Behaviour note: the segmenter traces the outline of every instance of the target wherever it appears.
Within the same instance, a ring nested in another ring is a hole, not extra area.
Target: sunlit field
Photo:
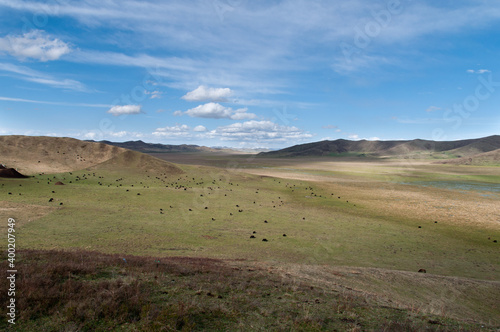
[[[216,259],[236,269],[259,269],[290,282],[318,287],[326,292],[345,290],[381,305],[493,326],[498,323],[499,267],[500,212],[498,187],[500,180],[497,168],[436,165],[425,162],[393,161],[360,161],[351,159],[319,158],[314,160],[257,158],[250,155],[159,155],[159,157],[181,164],[182,172],[155,172],[152,168],[112,170],[108,163],[85,170],[53,174],[37,174],[27,179],[1,179],[2,218],[14,217],[18,220],[17,243],[23,249],[79,251],[83,250],[116,255],[118,262],[121,257],[140,256],[149,263],[173,257]],[[448,188],[436,184],[441,182],[469,184],[467,188]],[[359,315],[346,322],[356,324]],[[55,185],[59,181],[65,185]]]

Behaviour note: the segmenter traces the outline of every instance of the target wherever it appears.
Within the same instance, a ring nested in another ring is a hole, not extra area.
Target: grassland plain
[[[24,249],[51,250],[88,250],[125,256],[142,255],[151,260],[174,256],[221,259],[233,268],[255,266],[288,282],[318,287],[338,300],[338,292],[361,301],[404,310],[403,322],[409,313],[434,314],[471,323],[466,329],[476,329],[479,322],[491,328],[500,325],[499,308],[499,247],[495,240],[500,240],[498,197],[401,184],[415,180],[440,179],[436,171],[448,180],[498,182],[498,168],[466,168],[444,165],[380,163],[356,164],[350,160],[333,164],[328,160],[303,162],[266,159],[259,161],[247,156],[230,157],[218,156],[197,162],[220,167],[184,165],[179,168],[166,167],[156,173],[154,165],[144,168],[129,167],[118,170],[112,162],[84,170],[54,174],[38,174],[28,179],[1,179],[1,220],[13,217],[19,220],[17,245]],[[363,314],[358,312],[346,318],[350,328],[355,329]],[[454,330],[457,326],[430,323],[438,330]],[[378,328],[394,321],[380,319]],[[430,272],[425,275],[416,273],[421,267]],[[327,328],[323,321],[316,328]],[[56,181],[65,182],[62,186],[55,186]]]

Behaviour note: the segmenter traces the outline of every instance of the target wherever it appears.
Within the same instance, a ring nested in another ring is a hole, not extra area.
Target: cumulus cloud
[[[203,125],[200,125],[196,126],[193,130],[193,131],[198,132],[205,132],[207,130],[206,127],[203,126]]]
[[[44,62],[58,59],[65,54],[69,53],[71,50],[68,44],[56,38],[51,37],[41,30],[34,30],[19,36],[15,36],[9,35],[0,39],[0,51],[8,53],[17,58],[22,60],[30,58]]]
[[[140,105],[118,105],[110,108],[107,112],[115,116],[124,115],[130,115],[143,113],[142,109]]]
[[[291,140],[296,141],[314,136],[296,127],[290,126],[282,126],[270,121],[249,121],[241,123],[236,123],[226,126],[219,127],[215,130],[209,132],[208,136],[213,137],[217,137],[222,140],[243,141],[284,141]]]
[[[152,134],[157,137],[187,137],[191,136],[190,129],[190,127],[186,125],[181,125],[177,124],[174,126],[169,126],[161,128],[157,128]]]
[[[352,140],[358,140],[360,139],[358,134],[351,134],[347,136],[349,137],[348,138]]]
[[[208,88],[202,85],[183,96],[182,99],[189,101],[203,101],[220,102],[224,102],[228,100],[226,99],[232,95],[231,89],[227,88]]]
[[[243,108],[235,110],[229,107],[226,107],[217,103],[210,102],[206,104],[200,105],[185,112],[185,113],[191,117],[206,118],[221,119],[225,118],[229,119],[238,120],[252,119],[256,118],[256,115],[252,113],[247,113],[248,108]],[[179,113],[175,112],[174,115],[180,115]]]

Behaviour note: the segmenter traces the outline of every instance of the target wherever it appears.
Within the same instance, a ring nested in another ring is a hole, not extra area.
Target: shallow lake
[[[472,182],[446,181],[416,181],[414,182],[400,182],[403,184],[414,185],[447,189],[465,191],[488,192],[496,194],[500,194],[500,184],[494,183]]]

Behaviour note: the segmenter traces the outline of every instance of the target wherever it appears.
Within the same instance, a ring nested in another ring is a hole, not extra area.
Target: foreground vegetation
[[[492,326],[463,322],[439,316],[420,313],[416,310],[404,310],[374,304],[368,297],[347,289],[339,292],[328,287],[320,287],[291,279],[287,279],[258,267],[248,265],[243,261],[225,261],[213,259],[172,257],[167,258],[121,255],[110,255],[80,250],[70,252],[66,251],[24,250],[18,253],[17,269],[21,271],[17,283],[19,316],[15,327],[17,331],[68,331],[72,330],[101,331],[117,330],[128,331],[218,330],[233,331],[262,330],[313,331],[317,330],[362,331],[370,330],[385,331],[477,331],[493,330]],[[0,303],[4,308],[8,300],[5,292],[1,292]],[[0,328],[7,329],[8,323],[1,319]],[[2,269],[7,270],[6,260],[1,262]],[[3,290],[7,283],[4,278],[1,285]]]
[[[419,185],[427,181],[480,182],[494,186],[500,182],[497,169],[440,165],[404,165],[385,161],[291,160],[256,159],[246,156],[214,156],[204,160],[195,155],[169,156],[174,159],[215,166],[173,166],[132,152],[83,170],[51,174],[37,173],[26,179],[0,179],[0,219],[15,218],[19,266],[19,328],[29,331],[40,325],[44,330],[175,330],[419,330],[426,329],[444,331],[491,329],[500,326],[500,280],[498,256],[500,233],[497,221],[500,214],[497,192],[467,192]],[[1,223],[0,232],[5,233],[6,225]],[[428,273],[416,273],[423,268]]]

